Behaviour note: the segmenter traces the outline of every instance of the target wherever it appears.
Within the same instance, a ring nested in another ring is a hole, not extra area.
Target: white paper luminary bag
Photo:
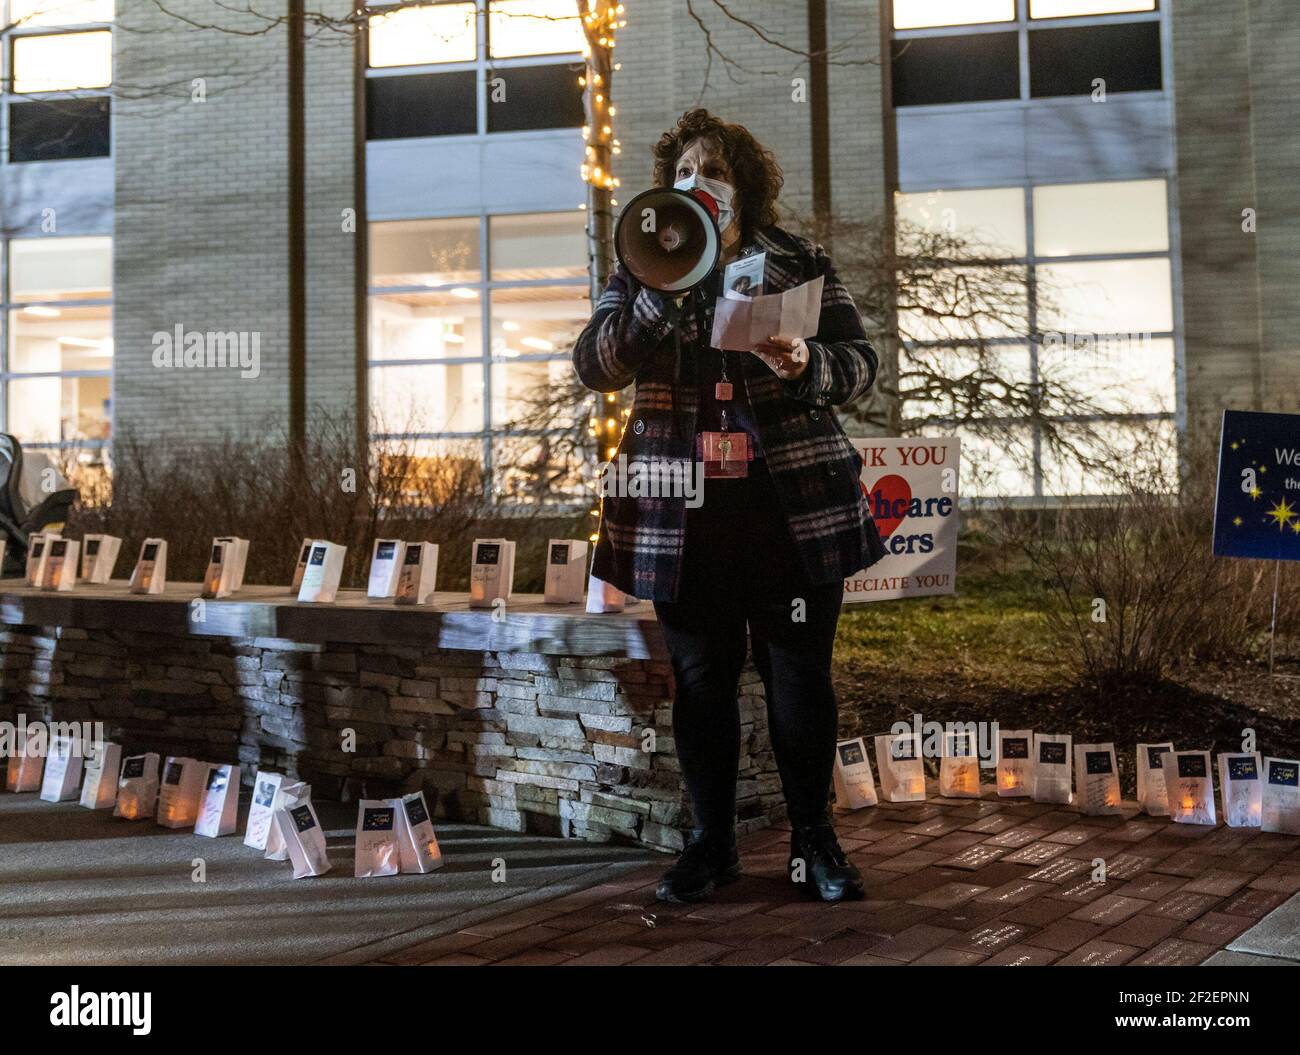
[[[310,556],[313,539],[304,539],[300,547],[299,556],[291,582],[291,588],[296,594],[300,588]]]
[[[27,727],[25,740],[12,746],[7,762],[6,773],[6,790],[13,792],[33,792],[41,790],[48,746],[45,742],[40,725]]]
[[[405,545],[394,603],[405,605],[425,605],[431,602],[435,590],[439,549],[437,544],[425,542],[410,542]]]
[[[1262,814],[1262,765],[1259,753],[1222,753],[1217,756],[1224,818],[1225,823],[1232,827],[1260,827]]]
[[[434,871],[442,865],[442,857],[424,797],[421,790],[390,801],[397,811],[400,864],[401,873],[420,874]]]
[[[1262,790],[1261,817],[1261,826],[1264,831],[1300,835],[1300,761],[1266,757],[1263,759],[1264,775],[1264,786]]]
[[[1074,756],[1076,791],[1076,804],[1085,815],[1105,815],[1119,813],[1121,809],[1121,796],[1114,743],[1074,745]]]
[[[476,539],[473,544],[470,584],[470,607],[493,607],[497,600],[509,600],[512,592],[515,554],[515,542],[502,538]]]
[[[85,775],[79,802],[82,807],[99,810],[114,808],[117,796],[117,780],[121,769],[122,749],[120,744],[104,741],[95,744],[85,761],[84,771]]]
[[[237,592],[243,588],[249,544],[248,540],[233,536],[222,536],[214,539],[214,543],[225,543],[228,547],[228,562],[231,566],[230,583],[230,592]]]
[[[49,802],[58,802],[76,799],[79,793],[84,761],[80,742],[72,737],[57,736],[52,739],[44,771],[39,799]]]
[[[52,540],[61,537],[56,533],[34,533],[29,536],[26,566],[26,585],[30,587],[40,587],[43,581],[49,549],[48,543]]]
[[[878,804],[872,772],[863,737],[838,742],[833,773],[835,803],[839,808],[853,810]]]
[[[236,765],[212,765],[208,770],[205,787],[201,796],[195,830],[196,836],[219,837],[234,834],[237,826],[237,814],[240,783],[240,768]]]
[[[289,859],[289,851],[281,834],[279,826],[274,822],[274,815],[282,809],[288,809],[301,804],[311,802],[311,786],[304,782],[282,783],[276,794],[273,813],[273,821],[266,841],[264,858],[268,860],[284,861]]]
[[[91,745],[91,750],[87,752],[85,774],[82,784],[80,803],[88,809],[112,809],[117,800],[117,775],[122,769],[122,744],[100,741]]]
[[[234,544],[226,541],[214,541],[210,553],[209,563],[204,575],[202,596],[207,599],[225,598],[235,592],[236,566],[234,556]]]
[[[209,764],[187,757],[170,755],[166,760],[161,781],[156,819],[160,826],[176,829],[193,827],[197,819],[199,803],[205,783]]]
[[[944,735],[942,756],[940,760],[939,793],[941,797],[980,797],[980,768],[977,745],[973,733],[946,731]]]
[[[155,753],[149,753],[128,757],[123,760],[114,811],[114,815],[130,820],[141,820],[154,817],[159,791],[159,756]]]
[[[327,854],[325,837],[312,805],[309,801],[303,801],[277,810],[275,815],[277,829],[287,849],[289,859],[293,866],[293,879],[322,875],[331,869]]]
[[[212,545],[209,560],[202,584],[202,597],[206,599],[217,599],[227,597],[234,592],[235,567],[233,561],[233,544],[215,540]]]
[[[320,540],[313,542],[299,590],[297,600],[302,602],[334,603],[341,579],[347,547]]]
[[[70,591],[76,586],[80,543],[75,540],[58,538],[47,542],[48,554],[40,585],[44,591]]]
[[[589,575],[588,579],[585,611],[590,614],[614,613],[623,611],[630,600],[625,593],[611,584],[607,583],[593,575]]]
[[[1166,790],[1164,762],[1168,760],[1165,756],[1174,751],[1173,743],[1139,744],[1136,748],[1136,770],[1137,800],[1142,811],[1153,816],[1168,816],[1169,812]]]
[[[400,871],[400,855],[397,826],[399,809],[395,805],[396,800],[363,800],[358,802],[358,816],[356,828],[356,844],[354,876],[359,878],[397,875]]]
[[[81,558],[81,577],[84,581],[94,584],[107,584],[110,580],[119,555],[122,540],[114,536],[103,534],[89,534],[84,537]]]
[[[243,844],[265,852],[268,838],[274,827],[274,811],[276,807],[276,797],[285,779],[282,774],[259,770],[255,775],[252,797]]]
[[[997,793],[1001,797],[1023,797],[1032,795],[1034,768],[1032,757],[1033,735],[1032,730],[998,730],[998,760],[996,772]]]
[[[143,594],[158,594],[164,591],[166,583],[168,550],[166,541],[159,538],[146,538],[142,544],[138,559],[129,582],[129,592]]]
[[[544,586],[544,602],[550,604],[583,603],[589,545],[586,541],[573,539],[550,539],[547,548],[547,561]]]
[[[394,539],[376,539],[373,546],[367,588],[367,597],[375,599],[392,598],[396,593],[403,547],[401,541]]]
[[[1041,734],[1035,733],[1033,743],[1034,774],[1032,799],[1037,802],[1067,804],[1072,801],[1072,737],[1068,734]]]
[[[1164,757],[1164,773],[1169,814],[1174,822],[1207,825],[1216,825],[1211,759],[1209,751],[1174,751]]]
[[[880,774],[881,794],[885,800],[891,802],[924,801],[926,793],[924,764],[920,747],[920,738],[916,733],[886,734],[876,736],[874,740],[877,768]]]

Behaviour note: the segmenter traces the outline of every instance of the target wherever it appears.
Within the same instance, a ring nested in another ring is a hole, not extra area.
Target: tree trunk
[[[610,112],[613,66],[610,22],[612,5],[600,2],[592,6],[596,17],[583,21],[588,47],[585,74],[584,104],[587,133],[583,174],[587,184],[587,222],[586,227],[591,299],[593,306],[605,288],[614,267],[613,236],[613,196],[612,175],[613,139]],[[577,0],[580,12],[586,6],[584,0]]]

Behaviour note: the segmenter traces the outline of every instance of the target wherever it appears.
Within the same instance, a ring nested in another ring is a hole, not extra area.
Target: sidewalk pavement
[[[1204,963],[1297,965],[1300,948],[1300,838],[1245,829],[1186,825],[1140,815],[1132,802],[1116,817],[1086,817],[1067,808],[990,796],[977,801],[933,798],[921,803],[889,804],[836,815],[842,844],[869,883],[867,900],[828,906],[801,899],[786,878],[788,830],[766,829],[741,841],[743,877],[705,905],[673,906],[655,903],[653,890],[668,858],[601,884],[462,928],[376,959],[385,964],[492,965],[935,965],[1194,965]],[[1105,862],[1105,881],[1093,881],[1100,860]]]
[[[843,845],[868,879],[868,900],[831,906],[802,900],[786,878],[788,830],[766,829],[742,840],[743,877],[708,904],[672,907],[654,902],[654,885],[672,858],[648,851],[440,822],[436,825],[446,864],[436,873],[368,879],[352,877],[355,805],[318,803],[333,870],[321,877],[293,881],[288,863],[266,861],[237,837],[210,839],[22,795],[0,797],[0,964],[868,964],[1057,964],[1232,963],[1295,965],[1300,955],[1300,838],[1250,830],[1191,826],[1138,815],[1131,804],[1120,817],[1089,818],[1049,805],[992,798],[881,805],[836,816]],[[1106,881],[1093,882],[1098,859],[1105,861]]]

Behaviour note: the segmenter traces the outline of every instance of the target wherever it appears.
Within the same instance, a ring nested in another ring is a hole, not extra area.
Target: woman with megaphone
[[[656,187],[626,204],[614,240],[621,261],[573,350],[575,368],[588,388],[611,393],[635,384],[635,398],[617,454],[669,479],[702,482],[702,502],[658,489],[656,498],[605,493],[592,574],[628,594],[653,600],[674,671],[673,736],[697,823],[688,844],[657,890],[663,901],[699,901],[740,874],[735,822],[741,725],[737,692],[748,646],[765,687],[770,735],[792,827],[790,875],[803,891],[828,902],[864,896],[863,879],[839,846],[827,809],[839,723],[830,667],[845,579],[885,554],[859,482],[861,461],[831,409],[861,398],[872,386],[878,364],[858,312],[821,246],[778,227],[775,203],[784,180],[777,160],[743,127],[693,109],[654,146]],[[766,332],[744,351],[713,329],[772,302],[727,303],[794,290],[794,298],[814,296],[807,338]]]

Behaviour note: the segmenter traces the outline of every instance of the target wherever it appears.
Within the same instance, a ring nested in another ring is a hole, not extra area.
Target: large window
[[[899,194],[896,200],[901,250],[937,231],[982,259],[981,265],[954,264],[948,274],[973,280],[937,283],[938,290],[961,290],[967,301],[957,307],[923,303],[899,315],[907,357],[953,379],[993,378],[995,395],[1002,383],[1036,386],[1051,396],[1041,427],[987,419],[971,442],[971,492],[1019,497],[1106,493],[1115,487],[1103,470],[1060,455],[1060,444],[1045,442],[1048,428],[1083,455],[1120,457],[1141,447],[1143,438],[1172,432],[1176,418],[1176,349],[1166,181],[1134,180]],[[927,394],[907,401],[904,413],[915,420],[930,418],[940,431],[957,426],[948,415],[953,407]],[[1001,278],[1024,274],[1025,307],[976,279],[996,261]],[[970,311],[972,289],[996,301],[994,312]],[[1008,332],[1006,318],[1023,320],[1025,332]],[[984,363],[976,363],[975,348],[985,351]]]
[[[110,152],[110,101],[106,91],[113,82],[113,48],[110,24],[115,14],[112,0],[0,0],[0,26],[6,27],[3,37],[7,74],[2,91],[8,119],[8,162],[28,162],[106,156]]]
[[[102,467],[111,436],[113,355],[111,291],[111,240],[105,237],[50,236],[10,240],[0,245],[3,268],[8,277],[0,306],[0,416],[3,430],[16,436],[27,448],[64,449],[87,471]]]
[[[510,483],[546,431],[555,427],[553,394],[565,392],[571,375],[571,345],[590,315],[582,212],[381,221],[370,225],[370,326],[369,347],[371,410],[377,439],[428,444],[431,458],[448,457],[449,444],[462,453],[471,444],[492,476],[497,493],[526,489],[528,481]]]
[[[584,43],[577,5],[571,0],[480,0],[474,1],[371,7],[367,87],[367,138],[376,139],[479,134],[582,126],[583,118],[581,90],[578,84]]]
[[[1162,90],[1163,80],[1160,40],[1160,15],[1154,0],[1030,0],[1027,5],[1011,0],[894,0],[894,44],[891,65],[894,104],[900,107],[1056,97],[1093,97],[1098,88],[1110,93]]]

